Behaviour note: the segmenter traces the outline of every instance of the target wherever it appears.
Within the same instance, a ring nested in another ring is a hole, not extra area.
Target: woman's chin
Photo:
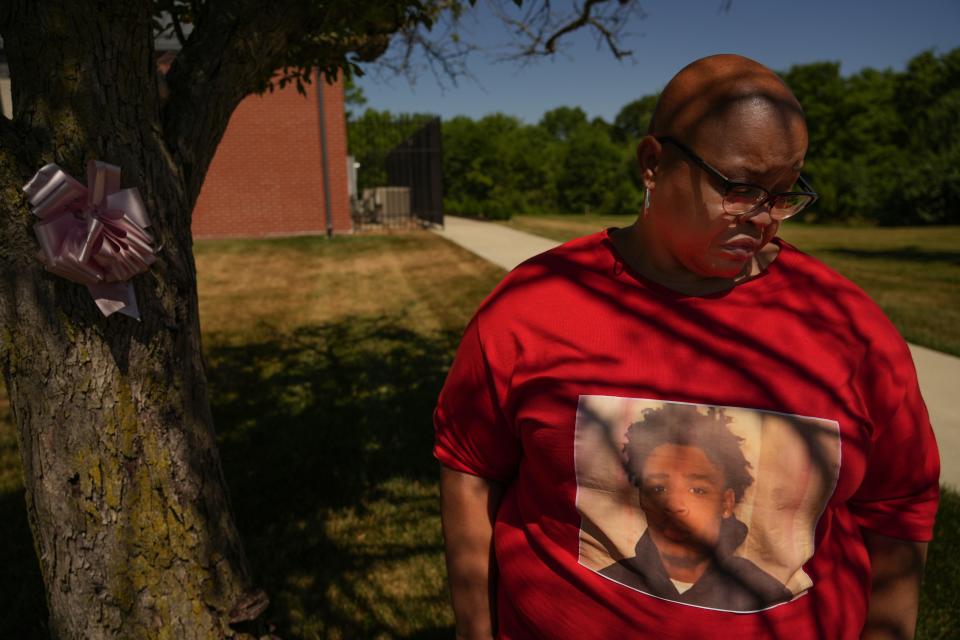
[[[703,263],[696,265],[696,274],[704,278],[715,279],[733,279],[742,274],[747,267],[751,256],[741,259],[738,255],[737,259],[733,259],[724,257],[713,258],[703,261]]]

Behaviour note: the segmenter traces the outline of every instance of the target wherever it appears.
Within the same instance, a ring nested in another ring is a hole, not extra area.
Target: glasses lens
[[[733,185],[724,197],[723,203],[725,211],[730,214],[736,215],[746,213],[750,211],[766,198],[767,192],[762,189],[745,185]]]
[[[774,217],[781,219],[792,216],[798,213],[813,201],[813,196],[802,194],[784,194],[775,198],[771,208]]]

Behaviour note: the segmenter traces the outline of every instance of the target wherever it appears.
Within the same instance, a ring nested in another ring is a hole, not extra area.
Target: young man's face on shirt
[[[693,566],[707,561],[719,543],[721,519],[732,516],[734,501],[734,491],[726,487],[722,470],[710,460],[700,448],[673,444],[663,444],[653,450],[644,462],[640,492],[640,504],[646,516],[649,532],[669,572],[669,565]]]

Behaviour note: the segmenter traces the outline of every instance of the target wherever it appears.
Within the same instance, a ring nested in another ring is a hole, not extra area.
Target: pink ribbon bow
[[[80,183],[55,164],[48,164],[41,168],[23,188],[34,214],[40,218],[34,229],[42,249],[37,256],[48,271],[87,286],[99,309],[106,317],[117,311],[139,320],[140,316],[133,287],[128,280],[139,273],[145,272],[156,259],[152,236],[144,229],[151,224],[137,188],[120,189],[121,168],[107,163],[90,160],[87,165],[87,187]]]

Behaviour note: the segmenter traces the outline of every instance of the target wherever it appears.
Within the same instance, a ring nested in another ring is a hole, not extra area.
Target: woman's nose
[[[750,213],[746,214],[746,221],[760,228],[765,228],[774,222],[771,213],[772,202],[768,201]]]

